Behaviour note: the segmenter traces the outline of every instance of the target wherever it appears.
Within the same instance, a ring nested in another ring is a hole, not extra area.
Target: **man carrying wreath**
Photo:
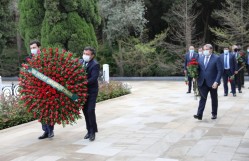
[[[83,57],[82,55],[83,60],[81,60],[81,63],[86,70],[87,75],[88,85],[87,83],[88,93],[87,100],[84,106],[83,111],[85,118],[87,131],[88,131],[84,138],[85,139],[89,139],[90,141],[94,141],[95,139],[95,133],[98,132],[96,120],[95,110],[97,95],[98,97],[98,79],[99,75],[100,67],[99,63],[94,59],[96,54],[96,52],[94,48],[90,47],[86,47],[83,51]]]
[[[52,138],[54,135],[54,131],[53,133],[54,127],[54,125],[44,124],[42,124],[42,128],[44,132],[42,136],[41,134],[40,138],[39,136],[38,139]],[[31,55],[25,59],[27,60],[32,58],[32,54],[37,55],[35,54],[40,54],[41,52],[41,48],[40,50],[41,44],[39,41],[35,40],[33,41],[31,41],[29,45],[30,45]]]

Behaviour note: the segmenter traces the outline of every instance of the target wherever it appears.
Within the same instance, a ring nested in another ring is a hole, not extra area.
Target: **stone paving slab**
[[[0,131],[0,161],[72,161],[76,160],[95,161],[249,161],[249,89],[243,88],[243,93],[238,93],[236,97],[229,96],[224,98],[223,93],[223,87],[219,88],[219,107],[217,120],[211,120],[211,103],[209,97],[202,121],[194,120],[193,115],[197,112],[198,100],[195,100],[193,94],[185,94],[187,87],[184,82],[166,81],[133,81],[129,82],[132,87],[132,94],[106,101],[97,104],[96,112],[99,131],[96,136],[96,140],[93,143],[83,139],[86,132],[84,119],[78,120],[76,125],[64,127],[55,125],[55,137],[51,139],[39,140],[36,138],[42,134],[41,125],[36,121],[28,123]],[[248,87],[249,83],[247,81],[245,86]]]

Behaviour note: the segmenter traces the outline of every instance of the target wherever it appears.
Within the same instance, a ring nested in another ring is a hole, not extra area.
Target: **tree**
[[[43,4],[44,4],[44,0],[20,0],[18,6],[20,13],[19,26],[19,30],[22,38],[24,39],[25,45],[28,51],[29,51],[29,42],[34,39],[41,40],[41,30],[42,24],[45,14],[45,10]]]
[[[97,4],[97,0],[76,0],[72,1],[64,0],[20,0],[19,4],[20,10],[20,28],[21,34],[25,41],[26,46],[28,49],[28,45],[31,39],[37,39],[41,41],[43,47],[49,47],[53,46],[60,47],[73,52],[80,54],[85,46],[92,46],[97,47],[97,40],[95,34],[94,26],[97,26],[100,22],[100,17],[98,13]]]
[[[143,1],[141,0],[135,0],[137,1],[129,0],[100,0],[99,3],[100,11],[102,18],[104,27],[103,30],[107,40],[111,43],[116,42],[119,40],[123,40],[133,35],[133,36],[137,36],[143,32],[147,20],[144,18],[146,9]]]
[[[171,47],[173,52],[181,53],[184,48],[187,50],[189,46],[194,44],[198,45],[202,44],[201,40],[199,39],[198,41],[197,37],[198,33],[196,33],[196,22],[195,24],[196,19],[200,13],[194,10],[195,6],[198,5],[196,0],[179,0],[174,4],[173,4],[169,12],[165,14],[166,15],[162,18],[167,21],[170,27],[169,33],[170,41],[171,39],[171,44],[175,44],[169,46]]]
[[[220,10],[215,10],[212,15],[215,19],[217,19],[220,25],[220,27],[210,27],[210,30],[215,34],[216,38],[217,39],[213,41],[220,47],[226,47],[230,46],[234,44],[240,44],[244,46],[248,45],[249,41],[249,34],[248,36],[249,30],[248,32],[249,19],[247,15],[249,14],[247,7],[249,5],[244,5],[245,2],[242,0],[237,1],[239,0],[234,1],[230,0],[226,0],[226,2],[222,4],[222,9]],[[244,9],[245,6],[246,9]]]
[[[59,0],[45,0],[45,15],[42,26],[42,37],[41,41],[44,46],[56,46],[61,47],[76,53],[81,53],[85,46],[93,46],[97,48],[97,40],[95,34],[94,26],[98,25],[100,23],[100,19],[96,5],[96,0],[79,0],[75,1]]]
[[[14,26],[13,25],[11,19],[9,7],[9,0],[0,0],[0,55],[1,55],[3,50],[5,47],[8,40],[12,35],[12,33],[10,29]]]
[[[110,46],[114,45],[112,44],[118,45],[118,51],[114,57],[115,60],[120,70],[120,75],[123,76],[124,74],[124,67],[123,69],[124,64],[123,60],[122,43],[123,43],[133,36],[138,37],[143,32],[145,25],[147,21],[144,16],[145,16],[145,11],[146,9],[143,1],[141,0],[135,0],[137,1],[129,0],[100,0],[99,3],[100,11],[102,18],[103,31],[103,35],[102,38],[108,41],[109,45]]]

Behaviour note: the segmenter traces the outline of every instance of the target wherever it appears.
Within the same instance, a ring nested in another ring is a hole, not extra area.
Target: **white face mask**
[[[31,49],[31,54],[37,54],[38,53],[38,49]]]
[[[230,50],[224,50],[224,52],[226,55],[229,51]]]
[[[204,50],[203,54],[206,56],[209,56],[210,55],[209,50]]]
[[[194,50],[190,49],[189,51],[190,53],[194,53]]]
[[[247,49],[247,52],[249,52],[249,49]]]
[[[83,55],[82,57],[85,62],[89,62],[90,60],[90,56],[88,55]]]
[[[198,52],[200,56],[201,54],[202,56],[203,52]]]

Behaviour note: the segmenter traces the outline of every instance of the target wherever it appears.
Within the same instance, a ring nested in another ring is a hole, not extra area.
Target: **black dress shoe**
[[[240,93],[242,93],[241,89],[239,92]]]
[[[192,92],[189,91],[185,93],[187,93],[188,94]]]
[[[217,119],[217,115],[212,115],[211,119]]]
[[[95,139],[95,134],[90,134],[89,139],[90,141],[94,141]]]
[[[202,120],[202,116],[196,115],[193,116],[195,119]]]
[[[224,96],[228,96],[229,95],[225,93]]]
[[[43,139],[48,138],[48,133],[46,133],[44,132],[42,136],[38,137],[38,139]]]
[[[48,134],[48,138],[50,138],[54,137],[54,132],[52,130],[52,132]]]
[[[233,97],[236,97],[236,94],[233,94]]]
[[[89,139],[90,136],[88,132],[84,137],[84,139]]]

